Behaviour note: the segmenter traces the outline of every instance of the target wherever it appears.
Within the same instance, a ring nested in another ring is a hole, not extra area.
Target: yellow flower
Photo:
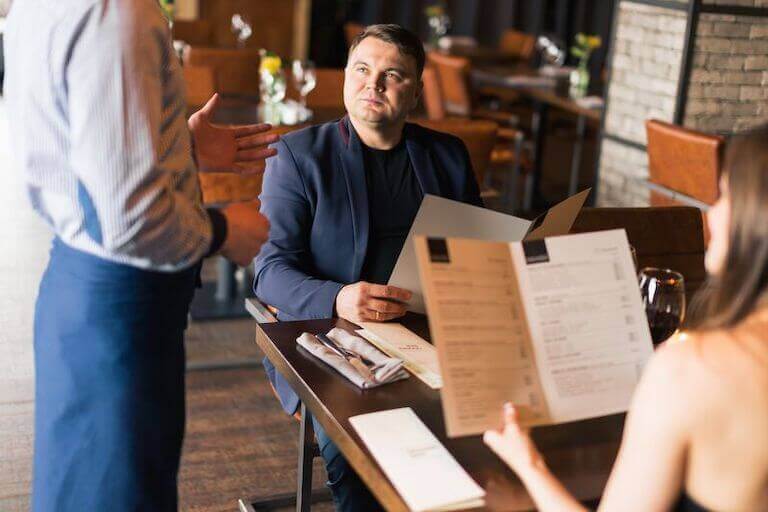
[[[281,69],[282,63],[280,57],[271,55],[266,56],[262,57],[260,65],[260,71],[265,71],[269,73],[274,75]]]
[[[594,49],[595,49],[601,46],[602,42],[601,37],[599,36],[588,36],[586,42],[588,47]]]

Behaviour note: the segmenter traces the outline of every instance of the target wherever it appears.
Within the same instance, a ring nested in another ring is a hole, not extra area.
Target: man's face
[[[350,54],[345,72],[344,93],[344,101],[347,111],[352,119],[380,129],[394,125],[402,121],[416,105],[421,88],[420,81],[417,76],[417,67],[414,57],[401,55],[397,47],[374,37],[367,37]]]

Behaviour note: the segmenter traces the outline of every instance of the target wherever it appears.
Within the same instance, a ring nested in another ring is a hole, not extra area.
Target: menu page
[[[442,399],[448,437],[477,434],[499,425],[503,402],[511,400],[521,408],[521,420],[527,423],[541,423],[547,420],[548,412],[534,360],[517,281],[512,265],[509,243],[456,239],[428,238],[417,235],[415,242],[421,280],[428,311],[431,334],[438,351],[440,369],[443,379]]]
[[[626,234],[622,229],[600,232],[556,237],[535,241],[511,244],[512,255],[527,316],[540,376],[553,422],[571,421],[625,411],[644,366],[653,350]]]

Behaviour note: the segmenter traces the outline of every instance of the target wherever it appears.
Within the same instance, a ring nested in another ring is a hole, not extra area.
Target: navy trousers
[[[35,313],[34,341],[36,377],[34,462],[32,506],[33,512],[130,511],[177,512],[177,475],[185,422],[184,383],[185,360],[183,342],[189,303],[194,291],[197,268],[171,274],[146,271],[105,261],[54,241],[48,268],[41,282]]]

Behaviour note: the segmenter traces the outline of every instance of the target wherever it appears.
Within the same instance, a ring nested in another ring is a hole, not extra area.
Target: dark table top
[[[515,475],[484,445],[480,436],[474,436],[450,439],[446,437],[439,392],[430,388],[415,377],[373,389],[362,391],[296,344],[295,340],[303,332],[326,332],[336,326],[353,332],[356,325],[341,319],[317,320],[258,324],[256,341],[266,355],[289,382],[372,491],[387,510],[399,511],[408,509],[348,421],[350,417],[366,413],[409,406],[487,493],[486,510],[525,510],[533,508],[533,503]],[[534,429],[533,435],[550,468],[579,499],[587,501],[600,497],[616,455],[623,427],[623,414],[595,419]],[[423,338],[430,340],[425,316],[409,314],[402,322]]]
[[[259,98],[251,96],[227,96],[222,98],[222,102],[214,115],[214,122],[221,124],[241,125],[248,124],[252,124],[261,122],[258,114]],[[346,111],[343,107],[316,107],[311,109],[314,115],[308,121],[294,125],[285,125],[280,127],[284,129],[298,129],[315,124],[323,123],[337,119],[345,115]]]
[[[578,115],[582,115],[591,121],[600,122],[603,108],[587,108],[581,105],[569,93],[569,76],[552,77],[552,86],[520,84],[506,81],[507,78],[522,77],[539,77],[538,70],[524,63],[516,63],[511,65],[502,66],[498,65],[478,67],[472,71],[472,77],[480,94],[499,97],[501,99],[515,99],[521,94],[530,98]],[[602,92],[600,83],[592,83],[587,94],[601,96]]]

